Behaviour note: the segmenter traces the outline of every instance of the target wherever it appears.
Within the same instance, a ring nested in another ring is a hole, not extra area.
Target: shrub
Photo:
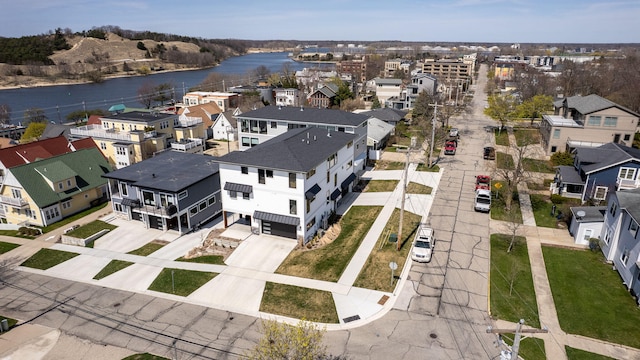
[[[572,154],[568,152],[557,152],[553,154],[552,154],[550,158],[550,160],[553,166],[569,166],[573,165],[574,161]]]
[[[600,239],[596,238],[590,238],[589,241],[589,249],[594,252],[598,252],[601,250]]]

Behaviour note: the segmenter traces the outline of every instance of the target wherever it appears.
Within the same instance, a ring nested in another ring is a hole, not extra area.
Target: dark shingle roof
[[[165,151],[141,162],[133,164],[124,168],[116,170],[103,176],[107,178],[116,179],[132,183],[137,187],[160,190],[171,192],[177,192],[186,188],[208,177],[213,175],[219,171],[218,165],[210,156],[199,154],[195,154],[172,151]]]
[[[570,209],[572,213],[577,222],[604,222],[604,215],[607,208],[606,206],[582,206],[580,207],[571,207]],[[578,214],[583,215],[578,217]]]
[[[380,120],[386,121],[397,122],[403,119],[407,116],[407,112],[401,110],[390,108],[381,108],[359,113],[370,117],[374,117]]]
[[[93,147],[61,155],[15,167],[11,169],[12,173],[34,202],[41,208],[61,201],[79,193],[104,185],[107,181],[102,176],[112,169],[98,148]],[[75,175],[77,188],[62,192],[55,192],[46,181],[60,181]]]
[[[561,178],[563,183],[574,184],[584,184],[584,182],[576,169],[572,166],[558,166],[559,174]]]
[[[640,161],[640,150],[632,148],[616,143],[608,143],[596,148],[576,148],[576,155],[582,164],[582,170],[587,174],[624,162],[635,160]]]
[[[168,113],[157,112],[141,111],[134,110],[134,111],[119,113],[101,117],[102,121],[103,120],[128,121],[145,123],[158,121],[163,119],[174,118],[178,116],[176,114]]]
[[[351,126],[357,127],[368,119],[369,117],[365,115],[357,114],[340,110],[328,109],[288,107],[269,106],[259,109],[247,112],[237,116],[238,119],[275,120],[281,120],[295,123],[316,124],[321,124]]]
[[[639,115],[631,110],[626,108],[611,101],[594,94],[592,94],[585,96],[572,96],[565,99],[567,103],[568,108],[572,108],[575,109],[582,114],[588,114],[606,109],[613,107],[616,107],[639,117]]]
[[[245,151],[238,151],[232,152],[217,159],[220,163],[225,163],[274,169],[298,172],[306,172],[314,168],[327,159],[330,155],[335,153],[349,142],[355,140],[355,135],[342,132],[329,131],[318,128],[299,128],[290,130],[268,141]]]

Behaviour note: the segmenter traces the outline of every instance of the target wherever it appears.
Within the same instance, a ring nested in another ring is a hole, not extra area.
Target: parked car
[[[486,189],[476,189],[475,199],[474,210],[482,212],[489,212],[491,205],[491,191]]]
[[[490,176],[486,175],[477,175],[476,178],[475,190],[482,189],[486,190],[490,190],[491,184],[491,180]]]
[[[495,148],[493,147],[484,147],[483,156],[484,159],[489,160],[495,160]]]
[[[445,142],[445,144],[444,151],[445,155],[455,155],[457,146],[457,143],[454,141],[449,140]]]
[[[420,262],[428,262],[431,260],[434,247],[435,243],[435,239],[433,229],[429,227],[424,224],[420,224],[415,237],[411,251],[411,257],[413,261]]]
[[[449,137],[452,138],[459,138],[459,130],[456,128],[451,128],[449,132]]]

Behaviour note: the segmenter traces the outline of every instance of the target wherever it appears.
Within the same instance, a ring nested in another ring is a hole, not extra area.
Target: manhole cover
[[[439,336],[438,335],[434,333],[432,333],[428,336],[430,336],[430,338],[435,339]]]

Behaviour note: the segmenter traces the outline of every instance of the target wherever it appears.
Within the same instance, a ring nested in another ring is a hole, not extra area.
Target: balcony
[[[175,205],[171,205],[163,207],[161,206],[157,206],[141,204],[140,206],[132,209],[133,211],[147,214],[156,216],[160,216],[170,218],[177,213],[177,209]]]
[[[100,126],[92,125],[88,125],[70,129],[71,134],[73,135],[85,137],[97,138],[125,141],[131,142],[134,141],[131,132],[123,131],[116,131],[113,129],[105,129]],[[144,133],[144,139],[157,137],[156,131],[148,131]]]
[[[197,152],[202,151],[203,147],[203,140],[196,138],[192,138],[188,139],[182,139],[178,142],[171,143],[171,149],[174,150],[184,152]]]
[[[617,176],[616,182],[617,190],[623,190],[636,189],[640,187],[640,178],[635,180],[629,179],[625,179],[618,177]]]
[[[11,206],[19,209],[24,208],[29,206],[28,202],[24,199],[20,198],[15,198],[4,196],[0,196],[0,203],[3,204]]]

